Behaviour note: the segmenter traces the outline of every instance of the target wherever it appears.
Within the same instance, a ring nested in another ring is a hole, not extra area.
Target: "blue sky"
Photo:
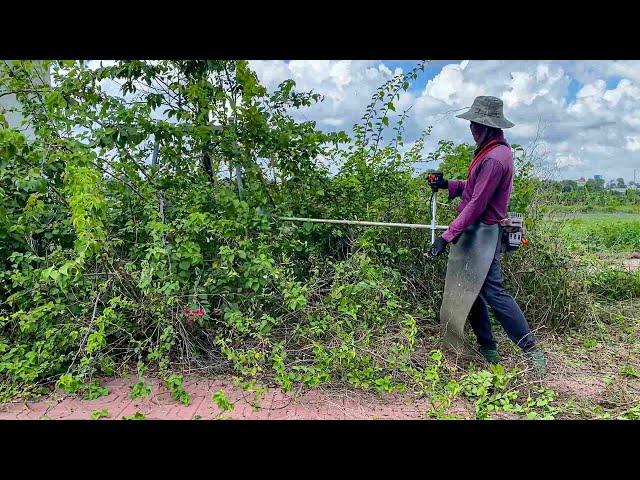
[[[535,151],[536,161],[546,173],[558,178],[589,178],[601,173],[607,180],[619,177],[632,180],[634,168],[640,170],[640,61],[450,60],[429,61],[424,71],[396,103],[397,112],[411,108],[405,131],[405,144],[408,148],[426,127],[433,127],[424,151],[425,156],[436,148],[439,140],[451,140],[457,143],[472,142],[467,122],[456,118],[452,112],[470,106],[477,95],[490,95],[500,97],[504,103],[505,116],[516,125],[505,131],[508,140]],[[323,102],[292,114],[300,120],[314,120],[322,130],[350,130],[358,122],[377,88],[400,71],[407,72],[417,64],[417,60],[250,60],[249,64],[267,88],[272,91],[285,79],[294,79],[298,90],[319,92],[325,97]],[[89,66],[99,66],[100,60],[91,60]]]
[[[566,98],[568,102],[572,102],[576,100],[576,96],[577,92],[581,89],[582,85],[580,82],[575,79],[572,78],[568,86],[568,90]]]
[[[508,61],[452,60],[430,62],[411,87],[400,99],[401,108],[411,106],[411,126],[407,132],[409,142],[415,139],[426,125],[434,127],[426,149],[433,148],[441,138],[457,142],[470,141],[468,125],[447,112],[470,105],[476,95],[493,95],[502,98],[505,104],[505,115],[517,125],[505,132],[509,140],[524,146],[532,144],[538,132],[540,162],[554,167],[554,176],[561,178],[591,177],[595,174],[602,174],[607,178],[623,177],[628,180],[633,178],[633,168],[640,168],[640,61],[550,61],[536,60]],[[360,118],[375,89],[400,69],[405,72],[411,69],[418,61],[394,60],[275,61],[249,61],[264,85],[273,89],[286,78],[293,78],[301,90],[315,90],[325,95],[324,102],[303,112],[304,119],[317,121],[319,128],[348,130]]]
[[[410,91],[417,91],[424,87],[427,81],[435,77],[441,70],[443,66],[453,62],[449,60],[439,60],[428,63],[425,67],[424,71],[420,72],[417,81],[410,86]],[[383,60],[382,62],[392,70],[394,70],[399,67],[405,72],[409,71],[417,64],[419,60],[410,61],[404,60],[396,61],[398,60]]]

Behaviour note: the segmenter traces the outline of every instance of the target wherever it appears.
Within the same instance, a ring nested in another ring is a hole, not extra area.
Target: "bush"
[[[577,326],[591,320],[590,304],[591,300],[585,283],[589,272],[571,256],[564,243],[563,237],[558,237],[553,224],[545,221],[536,221],[532,229],[528,230],[529,245],[505,257],[503,264],[507,288],[512,292],[532,327],[544,326],[552,328],[564,329]],[[566,272],[572,272],[569,276]]]
[[[30,62],[13,62],[11,75],[2,75],[5,89],[16,92],[35,128],[36,140],[28,143],[19,132],[0,128],[0,384],[11,394],[56,382],[67,391],[95,396],[94,377],[136,368],[138,381],[132,395],[149,394],[144,378],[149,370],[161,374],[176,399],[188,403],[178,370],[196,366],[202,371],[234,373],[245,379],[271,378],[286,390],[298,382],[310,387],[336,381],[382,393],[435,378],[432,371],[423,366],[425,327],[437,324],[447,258],[428,258],[429,231],[283,223],[276,217],[286,215],[426,223],[430,189],[412,174],[415,161],[420,160],[427,130],[411,148],[403,149],[402,134],[407,112],[395,113],[395,101],[421,68],[398,76],[381,86],[352,135],[320,133],[312,122],[296,122],[288,112],[320,100],[319,94],[297,92],[290,80],[269,94],[243,61],[122,61],[91,72],[79,62],[52,62],[56,88],[42,87],[36,96],[29,85],[35,66]],[[548,243],[540,230],[531,247],[506,262],[507,276],[532,324],[561,327],[587,319],[579,279],[565,275],[573,266],[561,243]],[[523,172],[520,204],[530,204],[531,181]],[[124,98],[108,94],[101,85],[114,80],[121,85]],[[442,209],[442,221],[453,219],[453,209]],[[318,159],[331,160],[332,173]],[[393,128],[391,143],[381,137]],[[242,170],[242,187],[233,174]]]

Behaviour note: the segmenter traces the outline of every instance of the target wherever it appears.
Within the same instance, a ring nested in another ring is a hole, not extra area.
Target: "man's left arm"
[[[500,162],[490,157],[484,160],[480,167],[474,187],[473,195],[471,199],[445,232],[441,235],[448,243],[455,239],[470,225],[476,222],[487,207],[489,201],[495,192],[502,179],[503,173],[503,168]]]

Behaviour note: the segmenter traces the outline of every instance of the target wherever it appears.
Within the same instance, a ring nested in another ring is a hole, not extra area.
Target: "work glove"
[[[431,247],[430,252],[432,256],[436,256],[444,252],[448,243],[442,236],[438,236]]]

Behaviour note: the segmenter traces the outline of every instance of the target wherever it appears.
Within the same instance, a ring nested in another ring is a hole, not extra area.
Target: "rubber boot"
[[[500,356],[497,350],[496,349],[492,349],[485,347],[480,347],[479,350],[482,356],[491,364],[499,364],[501,360]]]

